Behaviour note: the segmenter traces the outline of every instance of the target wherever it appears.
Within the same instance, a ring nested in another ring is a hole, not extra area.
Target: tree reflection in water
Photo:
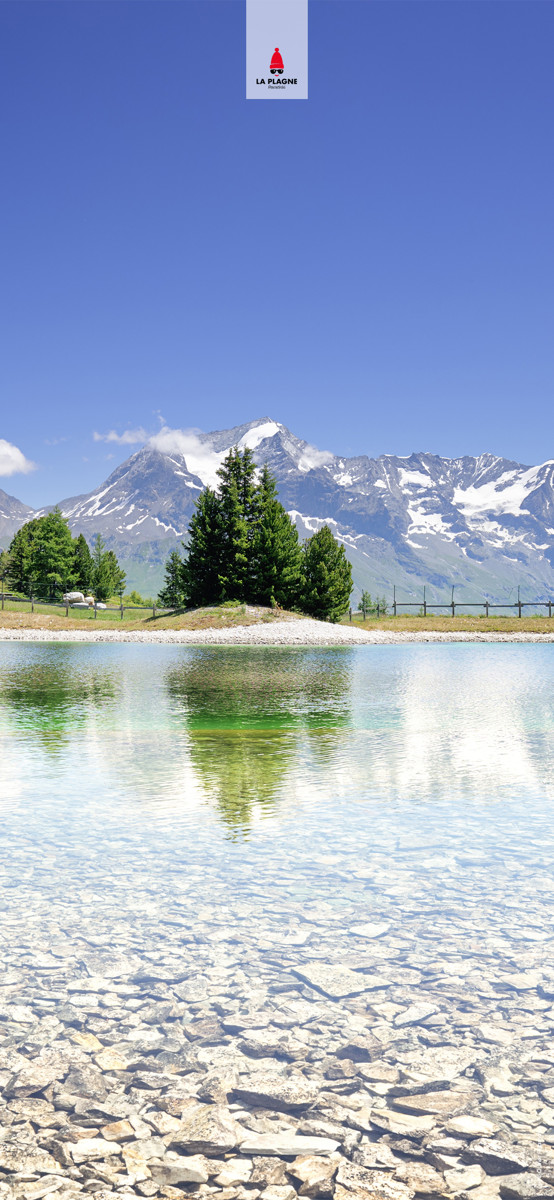
[[[74,739],[76,730],[85,726],[91,712],[115,700],[118,690],[113,676],[104,664],[95,668],[92,663],[84,660],[81,647],[55,646],[54,651],[41,647],[31,661],[4,670],[0,677],[0,704],[15,723],[20,735],[36,740],[51,754],[57,754],[65,743]]]
[[[325,734],[314,738],[319,747],[319,759],[330,754],[350,720],[350,652],[348,648],[321,650],[259,647],[254,649],[213,647],[198,651],[180,667],[169,671],[166,678],[172,708],[186,720],[191,761],[211,803],[215,805],[232,838],[246,835],[255,814],[263,816],[272,812],[295,774],[301,743],[307,734]]]

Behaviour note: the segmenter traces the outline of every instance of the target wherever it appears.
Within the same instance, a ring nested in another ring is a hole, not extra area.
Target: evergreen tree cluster
[[[320,618],[335,621],[347,611],[352,585],[351,568],[344,551],[326,525],[301,546],[295,525],[278,500],[276,481],[266,464],[262,469],[258,480],[252,452],[248,447],[242,452],[236,447],[230,451],[218,473],[220,483],[217,490],[206,488],[199,498],[189,526],[188,555],[184,561],[177,550],[172,552],[166,566],[165,584],[158,601],[165,606],[193,608],[232,600],[300,610]]]
[[[16,592],[52,600],[59,599],[64,592],[77,589],[85,593],[92,592],[98,601],[104,601],[124,588],[125,576],[113,551],[107,549],[100,535],[96,539],[91,552],[83,533],[73,538],[67,522],[58,508],[44,516],[32,519],[18,530],[3,558],[2,567],[3,576]]]

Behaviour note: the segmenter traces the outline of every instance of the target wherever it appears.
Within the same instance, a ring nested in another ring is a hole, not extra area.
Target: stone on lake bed
[[[297,1194],[296,1190],[289,1184],[273,1185],[267,1187],[259,1194],[260,1200],[296,1200]]]
[[[99,1137],[94,1138],[87,1138],[81,1139],[76,1143],[69,1144],[68,1149],[76,1165],[89,1161],[98,1160],[111,1156],[121,1154],[122,1148],[121,1144]]]
[[[437,1005],[422,1002],[413,1004],[404,1010],[395,1017],[394,1022],[395,1027],[401,1027],[417,1024],[437,1012]]]
[[[23,1197],[23,1200],[42,1200],[43,1197],[59,1191],[63,1188],[63,1193],[64,1197],[68,1198],[68,1193],[64,1185],[67,1185],[68,1179],[62,1176],[43,1176],[42,1178],[33,1182],[20,1183],[17,1190],[19,1195]],[[14,1195],[11,1189],[5,1193],[1,1190],[0,1184],[0,1197],[10,1197]],[[75,1183],[73,1180],[70,1186],[75,1187]],[[80,1188],[83,1185],[76,1185]]]
[[[462,1156],[465,1162],[481,1165],[487,1174],[492,1176],[518,1174],[528,1171],[530,1165],[529,1156],[525,1148],[510,1144],[494,1138],[484,1138],[480,1140],[472,1141],[462,1152]]]
[[[369,1115],[371,1125],[386,1132],[418,1140],[435,1128],[436,1121],[433,1115],[410,1115],[387,1109],[379,1109],[373,1108]]]
[[[444,1194],[444,1180],[442,1175],[430,1165],[424,1162],[408,1162],[399,1166],[396,1171],[395,1178],[405,1183],[410,1190],[417,1195],[430,1196]]]
[[[317,1086],[301,1076],[296,1078],[261,1072],[255,1072],[247,1081],[239,1082],[233,1089],[233,1095],[237,1100],[256,1107],[269,1108],[285,1111],[301,1110],[311,1107],[317,1099],[319,1090]]]
[[[339,1147],[339,1142],[329,1138],[322,1137],[291,1134],[280,1132],[260,1134],[243,1130],[244,1135],[240,1143],[240,1155],[296,1157],[300,1155],[329,1155],[335,1152]]]
[[[450,1191],[457,1193],[477,1187],[482,1184],[486,1177],[483,1169],[479,1165],[475,1164],[474,1165],[444,1170],[444,1178]]]
[[[503,975],[499,975],[496,982],[501,985],[516,991],[530,991],[535,990],[542,980],[542,976],[537,973],[529,972],[522,972],[515,974]]]
[[[3,1090],[5,1097],[11,1099],[28,1097],[40,1091],[61,1078],[67,1073],[68,1068],[59,1065],[43,1065],[39,1063],[31,1062],[9,1078]]]
[[[124,1119],[120,1121],[114,1122],[101,1128],[101,1133],[105,1140],[111,1141],[121,1142],[136,1138],[136,1133],[129,1121]]]
[[[468,1115],[453,1117],[447,1121],[445,1127],[447,1132],[469,1137],[488,1137],[494,1134],[496,1127],[493,1123],[484,1118]]]
[[[214,1157],[228,1153],[236,1148],[244,1132],[226,1107],[199,1103],[185,1109],[183,1113],[178,1131],[171,1135],[170,1145],[184,1148],[192,1154],[203,1154]]]
[[[344,1159],[340,1164],[336,1175],[337,1185],[335,1195],[361,1198],[374,1198],[374,1200],[411,1200],[412,1193],[406,1184],[390,1177],[386,1172],[367,1169]]]
[[[366,1063],[371,1061],[382,1053],[382,1046],[378,1039],[369,1034],[362,1037],[355,1037],[350,1039],[344,1044],[335,1050],[335,1056],[339,1059],[348,1059],[357,1063]]]
[[[35,1148],[32,1144],[28,1146],[12,1146],[6,1143],[0,1143],[0,1170],[12,1173],[27,1173],[43,1175],[57,1174],[60,1169],[60,1163],[49,1153],[42,1149]]]
[[[402,1161],[385,1142],[377,1142],[365,1141],[353,1151],[353,1161],[359,1165],[371,1170],[393,1171],[400,1165]]]
[[[103,1051],[103,1044],[94,1034],[78,1031],[74,1031],[71,1036],[71,1040],[78,1045],[82,1046],[84,1049],[94,1051]]]
[[[152,1163],[149,1168],[153,1179],[162,1186],[175,1187],[182,1183],[207,1183],[209,1176],[209,1166],[206,1158],[202,1155],[186,1156],[175,1155],[170,1158],[164,1158],[162,1163]]]
[[[293,974],[297,976],[312,987],[333,999],[339,999],[376,989],[389,986],[390,981],[380,976],[363,974],[353,971],[349,968],[315,961],[306,963],[299,967],[292,968]]]
[[[252,1160],[248,1158],[235,1157],[226,1161],[223,1168],[215,1178],[215,1182],[222,1187],[232,1186],[238,1183],[244,1183],[249,1181],[252,1173],[253,1167]]]
[[[166,1147],[162,1138],[156,1137],[140,1137],[133,1142],[128,1142],[122,1146],[122,1151],[128,1170],[132,1170],[134,1165],[140,1166],[154,1158],[163,1158],[166,1151]]]
[[[503,1200],[552,1200],[554,1196],[554,1188],[543,1180],[536,1174],[532,1172],[526,1172],[521,1174],[515,1174],[500,1182],[500,1195]]]
[[[502,1046],[509,1046],[513,1041],[513,1035],[510,1031],[490,1023],[484,1022],[476,1027],[476,1031],[483,1041]]]
[[[353,935],[368,939],[373,939],[381,937],[388,932],[391,927],[389,923],[376,923],[368,922],[363,924],[351,927],[349,933]]]
[[[126,1070],[129,1062],[123,1057],[121,1053],[110,1047],[104,1047],[100,1053],[96,1054],[94,1060],[95,1064],[103,1070],[108,1072],[115,1071]]]
[[[467,1109],[472,1098],[465,1092],[439,1090],[434,1092],[430,1091],[422,1094],[401,1096],[395,1095],[388,1100],[394,1109],[405,1113],[419,1115],[432,1114],[448,1118]],[[487,1129],[480,1130],[475,1134],[491,1132],[494,1128],[489,1122],[485,1122]],[[472,1122],[475,1118],[463,1116],[460,1120]]]
[[[298,1157],[288,1168],[289,1175],[301,1182],[299,1192],[301,1196],[324,1198],[333,1196],[333,1182],[339,1163],[338,1158],[334,1160],[311,1155],[304,1155]]]

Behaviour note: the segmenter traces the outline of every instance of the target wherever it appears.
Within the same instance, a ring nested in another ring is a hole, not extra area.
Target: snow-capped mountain
[[[420,595],[423,582],[429,585],[428,598],[447,599],[454,584],[457,598],[503,600],[521,583],[529,599],[554,594],[554,460],[532,468],[487,454],[450,460],[427,453],[416,453],[406,458],[390,455],[343,458],[315,448],[297,438],[280,423],[264,418],[229,430],[199,434],[164,429],[117,468],[101,486],[92,493],[59,502],[74,531],[82,531],[91,540],[99,531],[125,564],[130,582],[157,588],[167,553],[184,537],[199,491],[217,483],[217,469],[231,446],[250,447],[258,464],[267,462],[277,478],[281,500],[305,537],[327,522],[345,546],[353,565],[356,586],[391,595],[393,583],[406,600]],[[28,510],[19,523],[33,514]]]
[[[34,511],[27,505],[0,489],[0,547],[6,547],[15,533],[23,524],[34,516]]]

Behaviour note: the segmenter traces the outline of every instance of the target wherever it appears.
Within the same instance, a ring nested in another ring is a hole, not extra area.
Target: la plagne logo
[[[284,73],[284,65],[282,55],[278,47],[276,47],[271,58],[268,78],[256,78],[256,84],[271,87],[284,87],[288,85],[295,86],[298,82],[297,78],[281,78]]]

